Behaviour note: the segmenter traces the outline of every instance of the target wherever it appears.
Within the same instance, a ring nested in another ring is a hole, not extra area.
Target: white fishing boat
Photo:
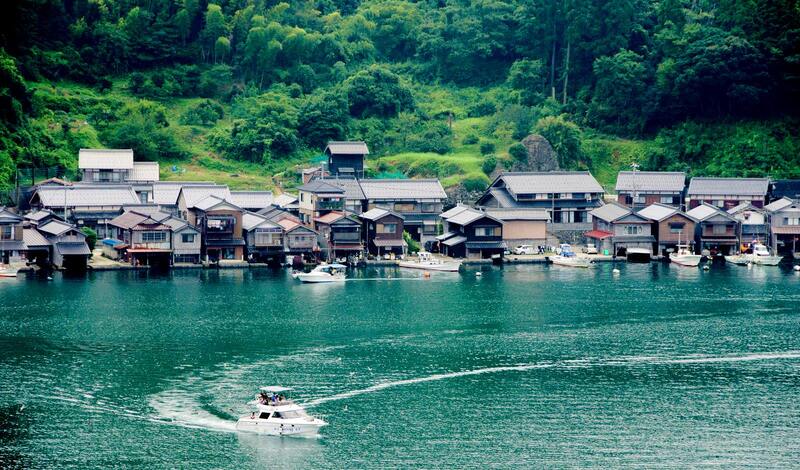
[[[284,395],[290,388],[275,386],[262,387],[260,393],[256,395],[255,400],[248,402],[256,409],[249,415],[243,416],[237,421],[236,430],[243,432],[280,436],[313,436],[318,434],[320,429],[329,423],[322,420],[308,415],[303,407],[288,399]]]
[[[569,244],[561,244],[558,255],[550,257],[550,261],[554,264],[564,266],[583,268],[588,268],[592,263],[592,261],[586,258],[581,258],[576,255]]]
[[[17,277],[19,270],[21,266],[10,264],[0,264],[0,278],[13,278]]]
[[[778,265],[781,261],[783,257],[771,254],[768,247],[760,243],[755,243],[753,246],[752,260],[754,264],[772,266]]]
[[[626,257],[627,261],[634,262],[651,262],[651,253],[650,249],[633,247],[626,250]]]
[[[459,271],[461,264],[460,260],[445,261],[435,257],[430,252],[419,252],[418,255],[417,260],[404,260],[399,262],[398,266],[405,268],[426,270],[430,271],[453,272]]]
[[[682,245],[678,244],[675,251],[669,254],[669,258],[672,263],[683,266],[695,267],[700,264],[702,257],[701,255],[693,254],[690,250],[688,245]]]
[[[292,273],[292,277],[306,283],[319,283],[342,282],[346,281],[346,273],[345,275],[346,266],[341,264],[321,264],[308,273],[302,272],[296,272]]]
[[[725,262],[738,265],[749,265],[752,261],[752,255],[744,254],[739,254],[735,255],[731,255],[725,256]]]

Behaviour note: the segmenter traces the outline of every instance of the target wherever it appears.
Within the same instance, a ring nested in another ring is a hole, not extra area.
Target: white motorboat
[[[626,260],[633,262],[650,262],[652,253],[649,249],[632,247],[626,250]]]
[[[564,266],[583,268],[588,268],[592,263],[592,261],[586,258],[581,258],[576,255],[569,244],[561,244],[558,255],[550,257],[550,261],[554,264]]]
[[[752,261],[752,255],[744,254],[739,254],[735,255],[731,255],[725,256],[725,262],[738,265],[749,265]]]
[[[274,386],[262,387],[260,392],[249,404],[255,406],[256,410],[249,415],[243,416],[237,421],[236,427],[237,431],[278,436],[313,436],[318,434],[320,429],[328,423],[320,419],[308,415],[303,407],[284,397],[284,393],[290,390],[289,388]]]
[[[11,264],[0,264],[0,278],[13,278],[17,277],[20,266],[16,266]]]
[[[321,264],[308,273],[300,272],[296,272],[292,274],[292,277],[306,283],[319,283],[342,282],[346,280],[346,273],[345,275],[346,266],[341,264]]]
[[[770,266],[774,266],[778,265],[781,261],[783,257],[771,254],[768,247],[760,243],[753,244],[753,251],[752,260],[754,264],[765,265]]]
[[[702,257],[701,255],[693,254],[689,249],[689,245],[682,245],[678,244],[676,251],[669,254],[669,258],[672,263],[683,266],[695,267],[700,264]]]
[[[461,260],[445,261],[435,257],[430,252],[419,252],[417,260],[404,260],[399,262],[398,266],[405,268],[416,269],[420,269],[432,271],[451,272],[455,272],[459,271],[461,264]]]

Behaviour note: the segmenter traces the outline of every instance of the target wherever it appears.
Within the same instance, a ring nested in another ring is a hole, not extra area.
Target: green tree
[[[83,227],[79,230],[86,236],[86,242],[90,251],[93,251],[96,245],[97,239],[97,232],[89,227]]]
[[[528,106],[533,106],[542,102],[545,97],[545,79],[546,75],[543,63],[539,60],[522,59],[514,62],[510,69],[507,79],[507,83],[514,92],[519,103]]]
[[[226,37],[219,37],[216,41],[214,47],[214,63],[220,62],[224,63],[226,58],[230,53],[231,47],[230,40]]]
[[[410,111],[414,109],[414,100],[410,88],[401,81],[400,77],[383,66],[373,65],[367,69],[358,72],[343,82],[343,88],[347,94],[348,98],[350,114],[355,117],[363,118],[371,116],[384,117],[395,117],[402,111]]]
[[[174,135],[168,130],[169,124],[166,115],[166,109],[161,105],[151,101],[141,100],[122,108],[115,121],[109,124],[100,134],[101,140],[111,148],[129,148],[133,149],[138,158],[149,160],[184,158],[185,153],[180,147]]]
[[[481,167],[483,172],[487,175],[491,175],[492,172],[496,169],[497,165],[497,160],[496,156],[492,155],[488,155],[482,163]]]
[[[589,122],[606,131],[626,135],[640,134],[644,129],[656,99],[653,93],[651,76],[643,58],[632,51],[623,50],[613,56],[597,58],[594,63],[595,87],[588,113]]]
[[[211,58],[215,49],[215,45],[219,37],[227,37],[227,29],[224,15],[220,6],[209,2],[205,16],[205,25],[201,33],[202,51],[204,58]]]

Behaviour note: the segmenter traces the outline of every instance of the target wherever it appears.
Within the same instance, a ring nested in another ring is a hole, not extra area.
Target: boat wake
[[[779,360],[800,359],[800,350],[792,351],[723,355],[643,356],[626,356],[537,362],[440,373],[427,376],[378,383],[367,387],[318,398],[303,403],[303,407],[310,407],[394,388],[430,382],[487,374],[510,372],[522,372],[541,369],[579,369],[595,367],[624,367],[732,363]],[[162,392],[151,397],[149,405],[156,412],[148,420],[161,424],[171,424],[189,428],[210,430],[224,432],[236,432],[236,420],[226,417],[227,413],[209,411],[209,406],[202,403],[201,394],[182,389],[173,389]],[[234,392],[233,387],[246,387],[237,380],[231,381],[229,377],[214,385],[205,380],[195,378],[190,379],[190,384],[203,385],[202,394],[211,394],[222,393],[226,395]],[[235,376],[242,375],[240,371],[230,371]],[[252,365],[245,366],[248,370]]]
[[[727,363],[800,358],[800,351],[787,351],[782,352],[719,356],[691,355],[676,357],[642,356],[625,356],[617,358],[601,360],[592,360],[584,359],[500,366],[438,374],[422,377],[379,383],[362,389],[354,390],[320,398],[304,403],[304,407],[310,407],[333,401],[348,399],[360,395],[378,392],[386,389],[421,383],[478,375],[513,371],[520,372],[538,369],[557,368],[572,368],[603,367],[641,365],[701,364],[706,363]]]

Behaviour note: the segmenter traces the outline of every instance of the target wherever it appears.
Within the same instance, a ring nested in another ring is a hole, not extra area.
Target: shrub
[[[486,155],[494,152],[496,148],[494,142],[484,141],[480,143],[480,152],[482,155]]]
[[[408,253],[415,253],[420,251],[420,246],[418,242],[412,238],[409,232],[405,231],[404,230],[403,235],[403,240],[407,243],[408,247]]]
[[[473,134],[469,134],[463,138],[462,143],[465,145],[470,145],[477,144],[479,141],[479,137]]]
[[[491,175],[491,174],[495,169],[497,165],[497,159],[495,155],[489,155],[482,163],[481,167],[483,172],[487,175]]]
[[[489,100],[484,100],[480,101],[469,106],[467,112],[468,117],[481,117],[491,115],[496,112],[496,104]]]
[[[210,126],[214,124],[215,122],[224,117],[224,111],[221,105],[210,100],[205,100],[191,107],[181,116],[180,120],[181,124]]]
[[[90,251],[94,250],[97,240],[97,234],[94,230],[89,227],[83,227],[79,230],[86,236],[86,242],[88,246]]]
[[[528,158],[528,153],[526,148],[520,143],[515,143],[509,147],[508,151],[511,156],[516,160],[520,162],[525,162]]]
[[[471,176],[464,179],[462,182],[462,184],[467,192],[480,192],[485,190],[488,186],[487,178],[482,175],[478,176]]]

